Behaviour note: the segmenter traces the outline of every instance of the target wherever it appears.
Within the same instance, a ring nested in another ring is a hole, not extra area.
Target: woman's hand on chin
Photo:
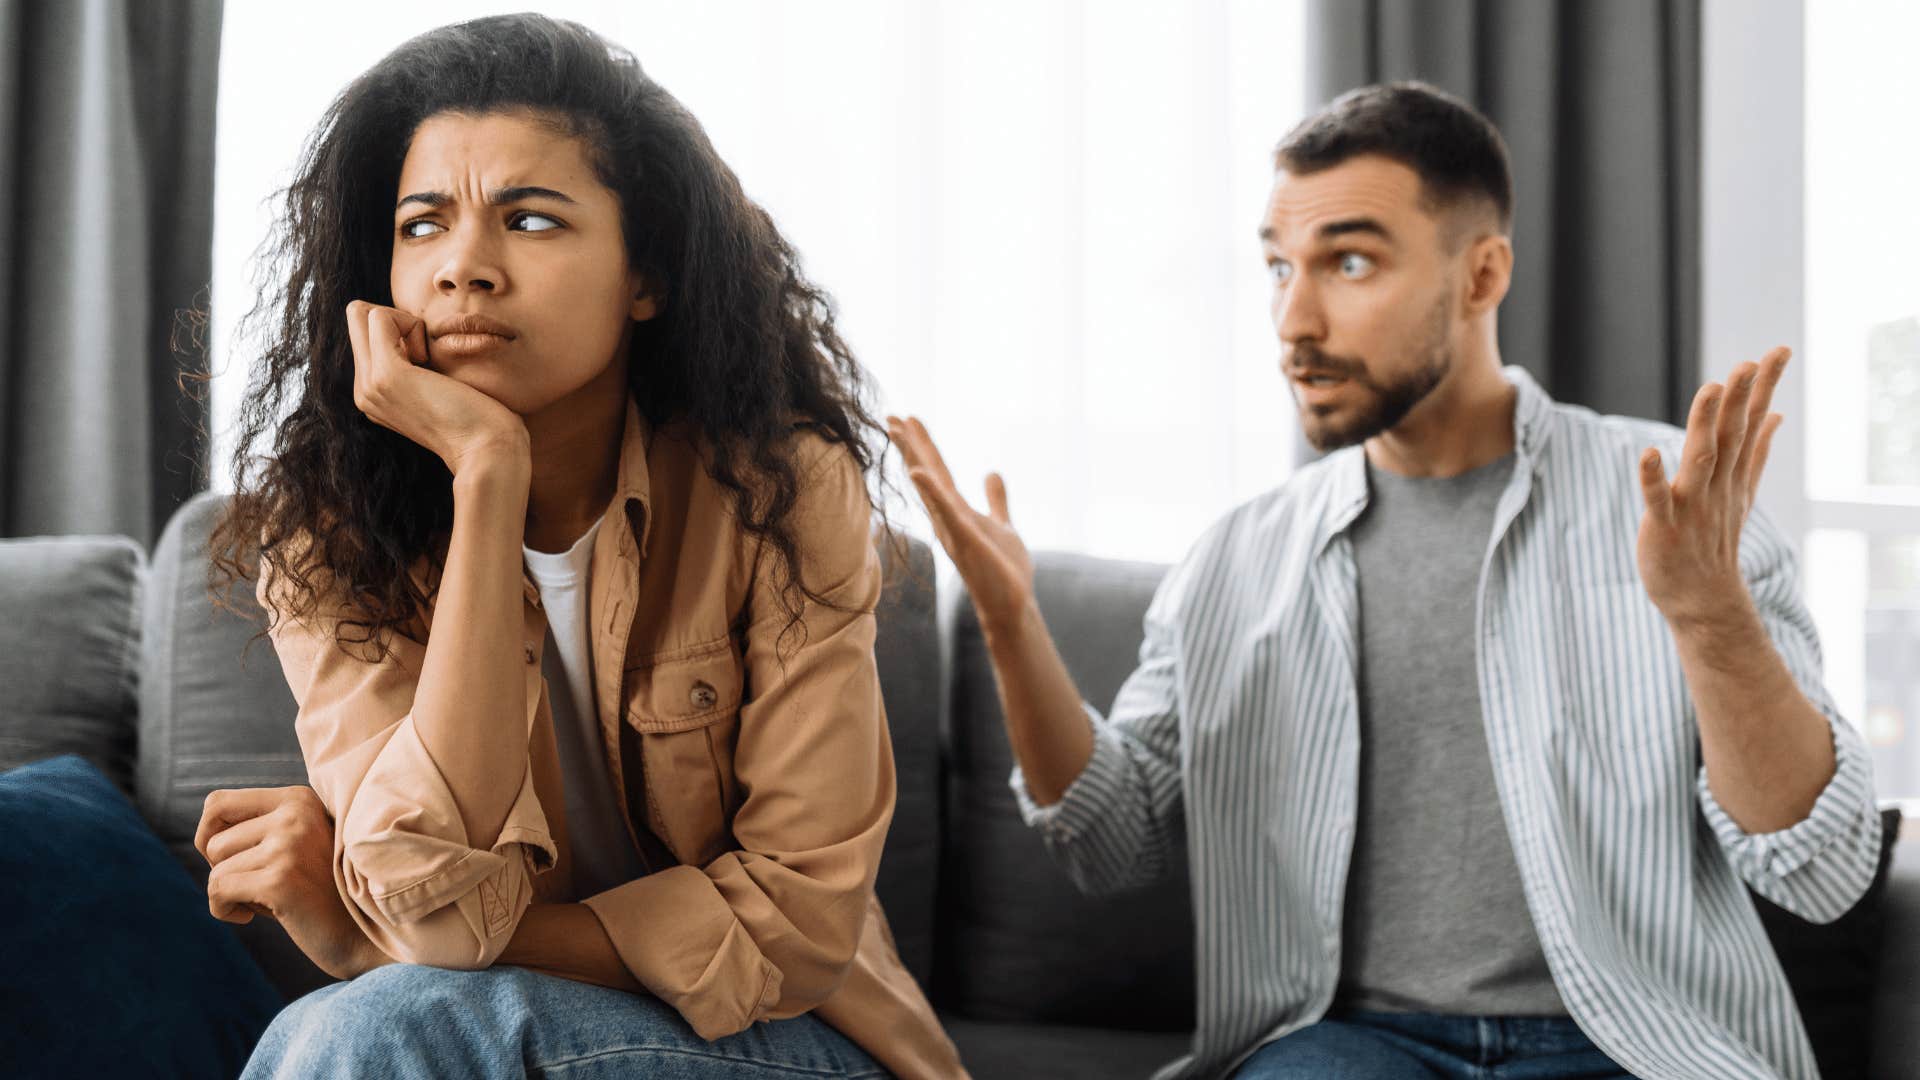
[[[356,300],[347,305],[346,314],[354,361],[354,400],[357,408],[370,419],[437,454],[456,477],[468,469],[503,461],[525,466],[530,456],[528,432],[521,418],[493,397],[427,367],[427,340],[424,320],[398,309]]]

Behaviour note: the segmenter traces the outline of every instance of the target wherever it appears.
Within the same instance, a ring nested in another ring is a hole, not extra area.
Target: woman
[[[578,25],[518,15],[449,26],[407,42],[350,85],[320,123],[288,193],[268,302],[272,342],[246,407],[234,500],[214,539],[218,566],[236,577],[256,563],[269,632],[299,706],[297,728],[312,787],[213,793],[196,842],[211,863],[209,906],[233,922],[268,913],[338,982],[294,1003],[262,1038],[248,1075],[300,1075],[316,1069],[505,1075],[563,1067],[647,1074],[964,1075],[954,1050],[896,953],[872,888],[896,789],[872,646],[880,576],[865,480],[878,427],[861,403],[862,376],[791,249],[718,158],[697,122],[622,51]]]

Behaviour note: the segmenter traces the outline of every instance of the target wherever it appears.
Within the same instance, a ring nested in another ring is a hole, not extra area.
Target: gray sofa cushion
[[[241,614],[217,608],[209,594],[207,540],[225,497],[203,493],[174,515],[154,552],[145,622],[148,646],[141,680],[138,785],[141,810],[180,860],[203,885],[208,869],[191,844],[206,794],[215,788],[304,784],[307,778],[293,724],[297,710],[269,640],[252,640],[266,626],[250,584],[238,585],[227,598]],[[899,799],[876,885],[905,964],[924,984],[931,964],[938,825],[938,646],[932,592],[932,558],[926,544],[913,540],[908,549],[909,569],[888,565],[877,653],[898,770]],[[253,920],[240,933],[283,991],[293,996],[329,980],[312,967],[271,920]]]
[[[139,545],[123,537],[67,537],[0,540],[0,688],[0,771],[69,752],[90,761],[124,793],[131,794],[139,625],[144,560]]]
[[[1157,1068],[1188,1052],[1189,1034],[1174,1032],[1140,1032],[1100,1028],[981,1021],[943,1014],[942,1019],[971,1074],[984,1080],[1125,1080],[1149,1077]]]
[[[909,540],[904,567],[894,560],[891,542],[883,539],[881,549],[886,558],[886,584],[877,614],[876,655],[895,759],[897,791],[896,807],[875,885],[903,962],[923,987],[929,985],[934,951],[934,918],[940,843],[940,754],[939,731],[941,708],[940,658],[934,594],[935,580],[932,554],[925,542]]]
[[[267,638],[254,639],[266,626],[249,583],[239,583],[226,598],[240,613],[216,607],[209,591],[206,540],[225,500],[221,495],[203,492],[173,516],[153,553],[144,621],[146,643],[141,679],[137,782],[140,808],[165,842],[191,844],[206,795],[216,788],[304,785],[306,774],[293,724],[297,709]]]
[[[155,548],[149,570],[144,620],[145,649],[141,671],[137,791],[139,808],[170,851],[203,891],[210,868],[192,844],[206,794],[217,788],[299,785],[308,780],[292,722],[297,710],[269,640],[254,637],[266,628],[250,584],[237,584],[227,597],[239,613],[216,607],[209,592],[207,539],[225,500],[220,494],[202,493],[174,514]],[[275,920],[256,918],[234,930],[279,991],[290,1000],[333,981],[306,958]]]
[[[935,988],[939,1005],[971,1019],[1179,1032],[1191,1029],[1194,1015],[1193,934],[1183,848],[1172,859],[1180,871],[1143,890],[1099,898],[1082,895],[1045,851],[1038,835],[1023,824],[1007,783],[1012,763],[993,674],[970,602],[960,593],[946,606],[954,668],[948,758],[948,812]],[[1166,568],[1054,553],[1036,555],[1037,600],[1061,655],[1086,699],[1104,710],[1136,663],[1145,608]]]

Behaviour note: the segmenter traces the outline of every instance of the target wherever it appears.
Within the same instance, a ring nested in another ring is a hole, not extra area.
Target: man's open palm
[[[1668,483],[1658,450],[1647,449],[1640,459],[1640,478],[1646,510],[1639,532],[1637,558],[1642,579],[1652,601],[1668,618],[1695,621],[1709,619],[1747,598],[1738,560],[1740,536],[1752,506],[1773,435],[1783,417],[1769,411],[1772,395],[1791,354],[1784,347],[1772,350],[1758,363],[1741,363],[1730,373],[1727,384],[1709,383],[1698,392],[1692,406],[1676,476]]]
[[[978,513],[957,490],[949,470],[923,424],[916,418],[888,417],[888,432],[906,460],[911,480],[929,514],[935,533],[965,582],[983,624],[990,628],[1016,620],[1033,598],[1033,564],[1029,552],[1010,523],[1005,485],[998,473],[990,474],[985,482],[990,513]]]

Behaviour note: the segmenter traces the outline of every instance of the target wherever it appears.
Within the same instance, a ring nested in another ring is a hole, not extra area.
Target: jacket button
[[[536,658],[534,645],[532,641],[528,640],[523,642],[524,652],[526,663],[530,665],[536,663]]]
[[[697,681],[690,692],[690,703],[697,709],[703,710],[711,708],[717,703],[717,693],[711,685],[704,681]]]

